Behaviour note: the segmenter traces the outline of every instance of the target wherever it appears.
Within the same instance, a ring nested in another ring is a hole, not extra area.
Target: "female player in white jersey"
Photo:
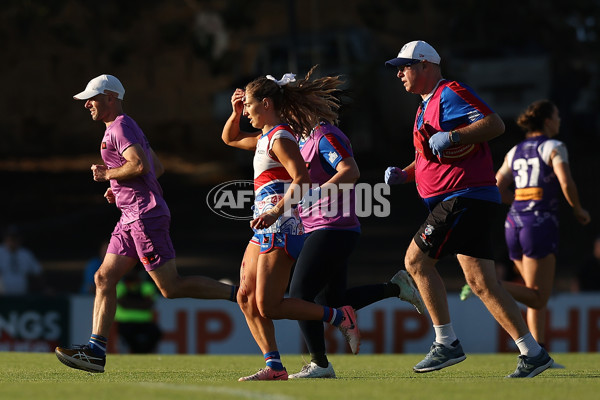
[[[244,90],[236,89],[231,98],[232,114],[223,128],[222,139],[227,145],[255,152],[254,161],[254,185],[255,193],[254,218],[249,225],[255,232],[246,249],[241,266],[238,302],[254,338],[264,355],[266,367],[253,375],[242,377],[239,381],[254,380],[287,380],[288,374],[281,361],[276,342],[273,323],[273,319],[314,320],[328,322],[341,330],[354,353],[358,353],[359,335],[354,312],[350,305],[336,309],[293,298],[284,298],[292,267],[302,247],[304,230],[296,206],[304,190],[308,189],[310,182],[309,175],[299,150],[295,132],[309,132],[318,121],[314,119],[327,116],[331,109],[330,104],[336,99],[320,86],[323,81],[318,79],[310,81],[308,77],[296,83],[294,74],[286,74],[280,81],[270,76],[260,77],[249,83]],[[254,128],[259,129],[259,133],[247,133],[240,130],[240,117],[245,114]]]

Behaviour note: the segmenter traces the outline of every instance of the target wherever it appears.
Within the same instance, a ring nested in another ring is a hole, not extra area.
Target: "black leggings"
[[[387,297],[384,290],[385,284],[368,285],[346,290],[347,280],[348,261],[350,256],[357,244],[360,234],[356,232],[344,230],[318,230],[312,232],[305,240],[301,253],[297,260],[290,285],[290,297],[298,298],[324,305],[337,308],[346,305],[350,305],[357,310],[368,305]],[[301,330],[305,339],[310,354],[325,354],[325,346],[323,322],[319,321],[298,321]]]

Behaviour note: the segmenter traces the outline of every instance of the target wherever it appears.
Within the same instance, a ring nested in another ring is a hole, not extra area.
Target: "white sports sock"
[[[519,349],[520,353],[528,357],[534,357],[540,354],[542,348],[533,337],[531,333],[527,333],[527,334],[517,339],[515,343]]]
[[[452,322],[444,325],[433,325],[435,332],[436,336],[435,341],[447,347],[451,347],[452,343],[458,339],[453,329]]]

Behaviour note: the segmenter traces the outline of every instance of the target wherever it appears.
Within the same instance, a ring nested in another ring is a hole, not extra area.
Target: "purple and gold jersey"
[[[541,135],[526,139],[514,147],[507,153],[506,161],[512,172],[515,184],[515,197],[510,210],[510,214],[538,211],[546,211],[557,212],[560,190],[559,182],[550,165],[550,155],[554,148],[563,144],[556,140],[550,140],[545,136]]]
[[[106,166],[110,169],[120,167],[125,164],[126,160],[123,156],[123,152],[132,145],[138,144],[142,147],[151,166],[150,170],[147,174],[131,179],[120,181],[110,179],[111,188],[116,200],[116,205],[122,212],[120,220],[122,224],[128,224],[140,219],[164,216],[170,216],[170,211],[163,197],[163,191],[155,175],[153,160],[149,143],[143,132],[134,120],[124,114],[117,117],[113,123],[106,130],[101,145],[101,156]]]

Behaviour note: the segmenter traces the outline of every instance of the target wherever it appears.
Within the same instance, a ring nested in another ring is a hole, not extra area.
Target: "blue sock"
[[[274,370],[279,371],[283,370],[284,368],[280,358],[280,355],[278,351],[273,351],[264,354],[264,358],[266,362],[267,367],[269,367]]]
[[[341,323],[343,319],[343,312],[340,310],[333,308],[325,306],[323,306],[324,310],[324,314],[322,320],[334,326],[338,327]]]
[[[94,354],[100,356],[105,356],[106,354],[107,340],[108,339],[100,335],[92,334],[90,338],[88,343],[90,348]]]

